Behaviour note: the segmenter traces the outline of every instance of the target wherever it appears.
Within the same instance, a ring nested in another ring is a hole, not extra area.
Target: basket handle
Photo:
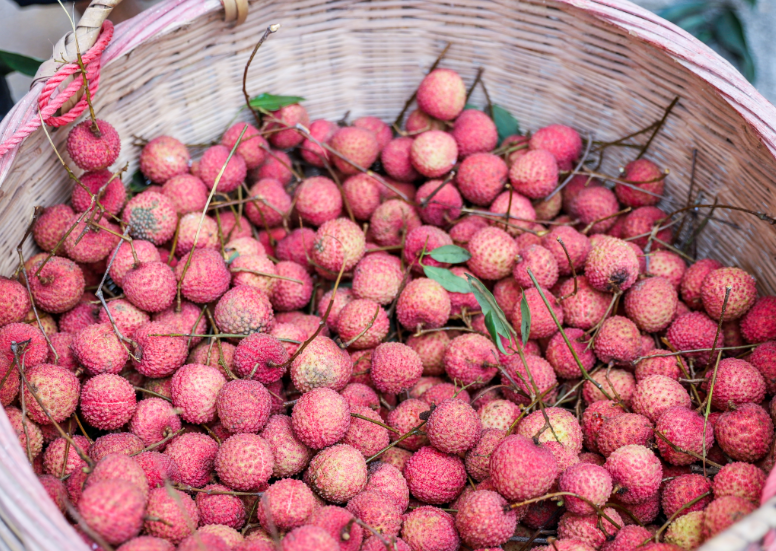
[[[52,57],[41,64],[30,87],[41,81],[45,81],[52,77],[63,64],[76,61],[78,51],[85,52],[93,46],[99,35],[103,24],[115,7],[119,4],[122,0],[92,0],[76,25],[75,35],[71,30],[54,45]]]

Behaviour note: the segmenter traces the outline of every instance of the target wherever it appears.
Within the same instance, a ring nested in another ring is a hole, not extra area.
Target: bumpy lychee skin
[[[717,441],[724,452],[730,457],[738,461],[754,462],[766,456],[773,440],[773,424],[767,412],[761,407],[755,404],[742,404],[735,409],[724,413],[720,416],[714,428],[714,433]]]
[[[558,531],[559,543],[566,541],[573,542],[580,547],[559,548],[559,551],[571,550],[578,551],[587,551],[591,549],[600,549],[606,541],[617,533],[617,527],[607,520],[603,520],[599,525],[599,517],[595,515],[577,515],[567,512],[562,515],[558,524]],[[615,509],[608,507],[603,510],[607,517],[620,526],[624,525],[621,515]],[[548,550],[553,548],[548,546]]]
[[[583,413],[581,421],[585,448],[594,452],[598,452],[596,441],[602,425],[608,420],[625,413],[624,409],[617,402],[604,399],[590,403]],[[603,464],[603,457],[600,463]]]
[[[261,228],[268,227],[272,228],[278,226],[282,223],[283,217],[290,211],[292,200],[279,181],[271,178],[267,178],[258,181],[250,190],[250,196],[258,199],[246,204],[246,214],[253,224]]]
[[[694,456],[676,451],[668,442],[681,449],[693,452],[697,455],[709,452],[714,443],[713,428],[709,422],[704,430],[704,419],[702,415],[685,407],[675,406],[664,411],[657,420],[655,429],[666,439],[656,438],[657,447],[664,460],[673,465],[688,465],[698,460]]]
[[[582,141],[580,136],[577,131],[567,126],[558,124],[554,124],[540,129],[530,138],[529,145],[531,150],[535,150],[539,149],[549,151],[556,158],[558,163],[563,165],[564,170],[571,167],[571,163],[580,157],[582,150]]]
[[[506,181],[508,170],[505,162],[499,157],[490,153],[482,152],[467,156],[461,163],[456,179],[461,195],[473,203],[480,206],[489,206],[502,190]]]
[[[141,452],[144,446],[142,440],[133,434],[124,432],[118,433],[110,433],[97,438],[89,449],[89,457],[96,462],[109,454],[116,453],[120,453],[126,455],[134,455]]]
[[[408,283],[399,296],[396,309],[398,322],[404,327],[410,330],[415,330],[420,326],[427,329],[442,327],[450,316],[451,305],[448,293],[440,284],[433,280],[426,278],[418,278]]]
[[[292,412],[292,421],[295,435],[310,448],[321,449],[337,442],[346,434],[350,424],[350,416],[347,401],[330,388],[316,388],[302,395],[295,405]]]
[[[33,238],[40,248],[44,251],[52,251],[62,238],[72,224],[72,220],[75,214],[73,210],[70,206],[63,204],[59,204],[44,209],[43,213],[38,217],[33,226]]]
[[[565,322],[570,326],[584,330],[588,330],[601,321],[611,302],[612,294],[592,288],[584,274],[576,277],[576,294],[574,294],[575,288],[574,279],[569,279],[560,286],[558,293],[562,300],[558,300],[563,308]]]
[[[158,261],[145,263],[131,270],[123,277],[123,289],[128,300],[135,306],[146,312],[159,312],[168,308],[172,305],[177,289],[177,284],[174,272],[166,263]]]
[[[64,438],[57,438],[49,444],[43,456],[43,464],[45,472],[59,477],[68,474],[86,465],[85,461],[81,458],[75,449],[76,446],[83,454],[88,454],[90,443],[85,437],[76,435],[71,438],[75,445],[68,445]],[[13,416],[10,412],[19,411],[14,408],[9,408],[5,410],[15,429],[16,427],[16,422],[14,422]],[[65,462],[65,449],[68,449],[67,459]],[[17,427],[21,429],[20,421]],[[28,425],[28,433],[31,432]]]
[[[147,240],[158,246],[173,237],[177,223],[177,214],[172,201],[163,194],[152,191],[145,191],[130,199],[122,213],[122,220],[130,226],[130,234],[133,238]]]
[[[441,452],[452,454],[460,454],[465,452],[475,445],[479,438],[482,427],[478,414],[469,404],[456,399],[442,401],[431,413],[425,427],[431,445]]]
[[[249,123],[239,122],[232,125],[224,134],[221,139],[221,144],[231,150],[234,146],[241,134],[243,134],[239,145],[237,147],[236,152],[244,159],[247,169],[253,169],[258,167],[263,164],[267,157],[266,150],[268,143],[255,127]],[[243,133],[243,128],[245,128],[245,132]]]
[[[80,515],[90,528],[97,532],[109,543],[113,545],[118,545],[130,539],[138,534],[143,526],[143,520],[145,501],[141,491],[129,482],[121,480],[111,480],[101,482],[85,489],[78,502],[78,509]]]
[[[457,144],[460,156],[464,158],[473,154],[489,152],[495,148],[498,143],[498,132],[495,124],[491,118],[483,112],[475,109],[468,109],[461,113],[453,125],[452,134]]]
[[[391,303],[397,295],[403,279],[403,274],[399,266],[386,255],[370,255],[360,260],[354,271],[353,284],[353,293],[360,299],[369,299],[385,306]]]
[[[558,281],[558,264],[553,254],[547,249],[537,244],[533,244],[519,250],[515,266],[513,270],[513,275],[516,281],[524,288],[534,287],[533,282],[528,274],[529,267],[541,287],[550,288]]]
[[[28,274],[30,286],[35,303],[42,310],[52,313],[61,313],[69,310],[78,304],[83,294],[85,284],[83,273],[76,263],[68,259],[59,257],[52,257],[46,264],[42,266],[43,261],[35,262]]]
[[[634,372],[637,383],[652,375],[662,375],[678,381],[683,374],[679,363],[676,357],[667,355],[670,353],[660,349],[652,349],[646,352],[643,349],[641,355],[646,359],[639,361]]]
[[[351,445],[360,451],[365,458],[371,457],[389,444],[389,437],[388,430],[372,422],[359,418],[354,417],[351,421],[350,427],[342,442]],[[373,410],[367,407],[350,405],[350,409],[351,413],[357,414],[362,417],[366,417],[374,421],[382,423],[380,415]]]
[[[240,285],[226,292],[217,303],[214,313],[214,317],[219,329],[225,333],[247,335],[257,332],[268,332],[274,321],[274,316],[269,297],[263,291],[244,285]]]
[[[510,501],[521,501],[542,495],[547,492],[555,481],[558,473],[558,465],[552,453],[545,447],[535,445],[531,439],[521,435],[511,435],[503,440],[491,455],[490,466],[491,481],[500,494]]]
[[[435,249],[443,246],[452,245],[452,240],[449,235],[443,230],[437,227],[428,225],[423,225],[409,232],[405,240],[403,255],[405,262],[412,265],[413,270],[417,273],[422,273],[422,268],[419,262],[421,253],[429,253]],[[422,262],[424,266],[439,267],[445,267],[448,265],[438,261],[429,256],[424,256]]]
[[[101,430],[110,430],[119,428],[128,422],[133,416],[136,406],[136,399],[135,392],[132,386],[127,380],[120,376],[106,373],[92,378],[85,382],[81,391],[80,404],[84,420],[90,425]]]
[[[19,358],[24,361],[24,367],[30,367],[39,364],[45,361],[48,355],[47,344],[44,336],[40,329],[31,325],[24,323],[10,323],[0,328],[0,352],[10,364],[13,364],[15,357],[12,347],[13,343],[21,343],[29,340],[30,341],[23,350],[18,347]]]
[[[490,476],[490,456],[496,448],[506,436],[506,430],[491,428],[484,428],[476,445],[466,453],[465,462],[467,473],[478,482],[484,480]]]
[[[531,316],[529,339],[542,339],[552,337],[558,330],[558,324],[564,323],[564,315],[563,310],[554,297],[547,289],[542,289],[542,293],[552,309],[552,313],[549,310],[537,288],[533,287],[524,290],[524,294]],[[522,298],[515,306],[511,314],[511,320],[514,327],[521,327],[523,317],[521,305]],[[557,325],[552,315],[559,321]]]
[[[544,412],[546,416],[546,420],[541,411],[532,413],[525,417],[518,426],[517,433],[532,439],[539,443],[557,442],[572,451],[574,455],[578,455],[582,449],[583,434],[578,421],[568,410],[554,407],[547,407]],[[548,418],[552,430],[542,430]]]
[[[545,357],[552,366],[559,379],[575,379],[583,375],[562,334],[558,331],[550,340],[546,348]],[[582,329],[572,328],[566,328],[565,334],[585,370],[589,371],[593,368],[596,359],[593,351],[587,347]]]
[[[208,189],[213,188],[220,173],[221,175],[217,185],[217,192],[229,193],[235,190],[245,180],[247,173],[246,163],[240,154],[236,153],[229,158],[231,150],[223,145],[210,146],[204,153],[199,164],[199,176]],[[222,174],[221,171],[225,164],[226,166]]]
[[[665,175],[654,162],[646,159],[638,159],[627,164],[621,178],[631,185],[627,186],[620,183],[615,184],[615,192],[620,202],[633,208],[658,204],[663,191],[665,180]]]
[[[450,342],[445,352],[443,361],[445,371],[451,379],[462,386],[469,385],[475,389],[484,387],[498,372],[498,353],[496,348],[490,340],[482,335],[474,333],[469,333],[457,337]]]
[[[276,529],[286,531],[306,523],[307,519],[317,507],[316,499],[308,486],[300,480],[288,479],[282,479],[275,482],[265,491],[257,508],[257,515],[260,522],[265,529],[270,530]]]
[[[703,538],[708,539],[721,532],[733,524],[737,522],[756,509],[756,506],[750,502],[742,498],[733,496],[726,496],[714,500],[707,506],[704,512],[702,530]]]
[[[441,452],[432,447],[426,446],[418,450],[408,461],[404,469],[404,475],[412,495],[425,503],[436,504],[448,503],[456,497],[464,487],[466,480],[466,472],[463,462],[459,457]]]
[[[384,309],[376,302],[366,299],[359,299],[352,302],[344,307],[338,317],[338,333],[341,340],[353,349],[364,349],[371,348],[379,344],[388,335],[390,322]]]
[[[272,415],[260,435],[269,443],[274,458],[273,469],[273,476],[278,478],[293,476],[299,473],[308,465],[313,453],[307,446],[297,439],[293,431],[291,418],[285,415]]]
[[[167,377],[184,364],[188,353],[186,337],[164,336],[170,334],[170,325],[158,322],[149,322],[138,328],[133,337],[137,344],[137,348],[134,353],[136,359],[133,358],[133,365],[137,371],[148,377],[157,378]]]
[[[42,408],[26,384],[23,390],[23,398],[26,403],[27,413],[32,420],[43,425],[52,424],[49,415],[54,422],[60,423],[70,416],[76,409],[80,388],[79,379],[69,370],[52,364],[39,364],[26,370],[26,378],[30,386],[36,390],[36,394],[43,406]]]
[[[521,411],[519,407],[512,402],[507,400],[495,400],[478,408],[478,413],[482,426],[483,430],[494,428],[507,431],[519,417]]]
[[[624,504],[636,504],[646,501],[658,492],[662,477],[662,467],[660,461],[650,449],[640,445],[627,445],[616,450],[608,457],[604,466],[611,476],[614,483],[620,487],[617,493],[618,499]]]
[[[724,337],[721,331],[714,344],[717,333],[717,324],[704,313],[700,312],[691,312],[676,318],[669,327],[666,336],[672,347],[678,350],[687,350],[710,349],[706,352],[694,352],[683,354],[685,358],[693,359],[696,365],[703,367],[708,364],[711,354],[710,350],[712,347],[721,348],[725,346]]]
[[[199,364],[187,364],[176,371],[172,379],[172,399],[173,405],[181,410],[181,417],[186,421],[197,424],[210,422],[215,418],[216,408],[216,400],[219,392],[226,382],[224,376],[215,368]]]
[[[459,548],[459,537],[456,531],[454,518],[449,514],[438,508],[429,506],[421,506],[412,511],[403,518],[402,537],[413,549],[432,549],[440,551],[452,551]]]
[[[435,406],[440,404],[446,400],[454,398],[471,405],[471,398],[468,391],[451,383],[441,382],[441,379],[434,377],[422,377],[419,381],[410,391],[410,397],[419,399],[430,406]]]
[[[419,178],[419,174],[412,165],[410,159],[410,153],[414,139],[410,137],[397,137],[389,142],[382,151],[381,156],[381,161],[385,170],[390,177],[401,182],[411,182]]]
[[[293,128],[297,124],[307,127],[310,121],[309,116],[305,107],[297,103],[284,106],[277,110],[272,112],[269,120],[271,121],[267,128],[275,131],[269,135],[269,139],[273,146],[279,149],[287,149],[298,145],[303,142],[304,136]]]
[[[375,134],[366,129],[353,126],[339,128],[331,139],[330,144],[333,149],[360,167],[369,168],[379,156],[380,148]],[[333,164],[344,174],[349,175],[357,174],[361,171],[337,155],[332,155]]]
[[[597,246],[593,247],[585,262],[585,274],[591,286],[600,291],[614,292],[627,290],[634,284],[639,273],[639,262],[633,249],[625,242],[617,238],[605,237],[597,241]]]
[[[340,218],[323,223],[318,229],[312,250],[312,259],[324,269],[318,272],[328,279],[335,279],[337,274],[344,265],[344,271],[350,271],[363,256],[365,248],[365,239],[363,231],[353,222],[346,218]]]
[[[337,444],[321,451],[311,459],[309,467],[304,476],[305,482],[321,497],[327,501],[340,504],[348,501],[363,490],[367,482],[367,468],[364,456],[357,450],[348,444]]]
[[[143,240],[137,239],[133,241],[132,247],[126,242],[121,243],[111,266],[110,275],[116,285],[122,286],[125,275],[139,264],[161,261],[161,257],[159,251],[151,242]],[[135,254],[139,262],[135,264]]]
[[[408,234],[413,230],[421,225],[421,221],[415,209],[397,198],[385,202],[374,211],[370,220],[370,234],[380,246],[393,246],[402,244],[403,234]]]
[[[196,238],[196,248],[206,248],[215,249],[219,248],[218,225],[215,219],[209,216],[202,217],[200,212],[184,214],[179,221],[178,234],[178,239],[175,250],[176,256],[181,256],[187,253],[194,248]]]
[[[454,138],[449,134],[442,131],[433,130],[424,133],[415,138],[410,153],[411,163],[417,171],[428,178],[438,178],[443,176],[451,170],[455,164],[458,156],[458,149]]]
[[[604,322],[594,342],[595,353],[599,360],[605,363],[613,362],[617,365],[628,365],[641,354],[641,338],[638,328],[630,319],[623,316],[612,316]]]
[[[718,269],[710,272],[703,281],[701,285],[701,298],[705,310],[713,320],[719,320],[721,316],[724,322],[740,318],[752,307],[757,297],[757,292],[755,284],[755,278],[740,268],[731,267]],[[731,289],[723,317],[722,312],[727,287],[731,287]]]
[[[179,215],[196,212],[201,212],[204,208],[207,202],[208,192],[207,188],[199,178],[190,174],[180,174],[169,179],[162,188],[162,193],[171,200],[175,208]]]
[[[41,452],[43,445],[43,436],[40,429],[37,424],[30,420],[29,416],[22,416],[22,412],[18,408],[12,407],[6,407],[5,410],[8,420],[18,439],[21,448],[26,451],[28,449],[33,458],[37,457]]]
[[[625,310],[629,318],[634,321],[639,328],[649,333],[653,333],[664,330],[670,324],[674,317],[678,302],[677,292],[671,282],[661,277],[652,277],[637,282],[625,295]]]
[[[397,536],[400,530],[402,522],[401,512],[395,503],[382,493],[374,491],[364,491],[352,498],[346,507],[354,516],[386,537]]]
[[[460,210],[463,205],[463,201],[459,192],[452,182],[445,183],[441,180],[430,180],[417,189],[416,200],[420,206],[420,216],[425,223],[443,227],[460,216]]]
[[[330,163],[331,155],[328,151],[310,139],[305,139],[300,147],[302,158],[310,164],[321,168],[325,167],[326,162]],[[312,121],[308,129],[313,138],[321,143],[328,144],[335,133],[339,128],[336,123],[322,119]]]
[[[291,365],[290,372],[292,381],[296,389],[303,393],[308,392],[316,388],[328,388],[338,391],[342,390],[351,378],[352,372],[352,361],[346,352],[341,349],[334,341],[327,337],[318,336],[310,342],[308,346],[295,358]]]
[[[255,491],[261,489],[267,482],[272,474],[273,456],[268,442],[258,435],[242,433],[231,436],[222,443],[215,458],[214,467],[221,481],[230,488],[243,491]]]
[[[644,415],[655,424],[662,414],[668,409],[675,406],[681,406],[687,408],[691,408],[691,400],[687,391],[678,382],[663,375],[653,375],[644,379],[637,384],[631,402],[634,412]]]
[[[313,287],[313,283],[309,274],[303,266],[291,261],[282,261],[275,264],[275,270],[278,275],[288,279],[277,279],[273,286],[271,299],[272,305],[276,311],[286,312],[301,308],[309,302],[312,295]]]
[[[430,407],[426,402],[419,400],[410,398],[399,403],[397,407],[389,412],[386,420],[387,424],[399,432],[391,432],[391,440],[395,442],[400,436],[409,432],[421,423],[420,415],[429,411]],[[415,451],[428,444],[428,438],[424,433],[411,436],[396,444],[400,447],[411,451]]]
[[[670,517],[687,504],[706,493],[711,493],[712,486],[708,479],[701,475],[697,474],[686,474],[670,480],[666,485],[662,493],[661,500],[663,511],[666,516]],[[711,502],[712,498],[708,496],[701,499],[691,506],[684,508],[682,514],[686,514],[695,511],[701,511]]]
[[[141,170],[144,176],[156,184],[163,184],[173,177],[187,173],[189,169],[188,165],[190,156],[186,146],[176,139],[169,136],[160,136],[148,142],[142,150],[139,161]]]
[[[86,481],[84,486],[84,490],[98,483],[110,480],[123,480],[131,483],[141,491],[144,499],[147,498],[149,489],[147,480],[144,471],[134,458],[123,454],[109,454],[102,458],[94,467]]]
[[[534,199],[544,198],[551,193],[558,183],[558,164],[554,156],[548,151],[540,149],[528,152],[520,157],[511,167],[509,173],[509,180],[516,191],[525,196]]]
[[[117,235],[121,230],[104,216],[93,226],[87,225],[88,220],[94,222],[91,218],[79,221],[80,215],[76,215],[70,222],[68,226],[74,228],[64,240],[64,251],[69,258],[78,263],[86,264],[98,262],[106,258],[110,252],[114,250],[120,239]]]
[[[421,377],[423,370],[422,361],[416,352],[408,346],[401,343],[391,343],[382,343],[374,349],[372,356],[372,364],[370,376],[375,387],[378,391],[393,394],[397,394],[412,387]]]
[[[758,299],[747,313],[741,318],[740,325],[741,334],[746,341],[750,343],[763,343],[763,342],[776,339],[776,297],[770,296],[766,296]]]
[[[175,275],[179,282],[183,279],[181,283],[181,292],[185,298],[193,302],[200,304],[214,301],[223,295],[229,287],[231,276],[224,260],[216,249],[195,249],[180,259],[175,269]],[[184,274],[184,270],[188,263],[188,268]]]
[[[269,418],[271,406],[271,398],[269,393],[263,385],[257,381],[251,380],[238,380],[228,381],[219,391],[216,401],[216,408],[220,422],[229,433],[255,433],[261,430]]]
[[[499,280],[511,274],[519,251],[517,245],[507,232],[495,227],[488,227],[480,230],[469,240],[468,249],[472,256],[467,263],[468,267],[478,277],[489,280]]]
[[[97,119],[96,123],[99,130],[99,135],[92,132],[92,120],[83,121],[71,129],[67,139],[67,149],[68,153],[78,167],[84,170],[103,170],[115,162],[121,150],[121,144],[119,134],[112,125],[105,121]]]
[[[381,201],[380,194],[380,189],[381,184],[369,175],[363,173],[359,173],[348,178],[343,182],[342,187],[343,193],[356,219],[361,221],[368,220]]]
[[[501,376],[501,384],[506,386],[503,393],[507,399],[519,405],[527,405],[540,394],[547,402],[552,402],[557,393],[552,387],[557,384],[557,379],[551,365],[538,355],[526,354],[525,365],[518,354],[513,354],[501,360],[506,372]],[[511,389],[513,385],[513,381],[522,392],[519,393]],[[533,377],[533,381],[536,386],[536,391],[528,374],[529,370]]]
[[[612,493],[612,480],[607,470],[600,466],[587,463],[579,463],[570,467],[559,476],[559,490],[563,492],[570,492],[582,496],[598,507],[604,506]],[[563,501],[569,512],[579,515],[590,515],[595,513],[594,509],[586,502],[576,497],[566,496]]]
[[[741,462],[734,462],[725,465],[714,478],[712,486],[715,498],[719,498],[727,496],[734,496],[743,498],[757,505],[759,505],[763,487],[766,480],[766,475],[761,469],[749,463]]]
[[[560,276],[568,276],[572,274],[572,270],[565,252],[558,239],[562,240],[571,259],[574,269],[578,275],[584,268],[592,247],[589,239],[584,235],[580,233],[570,226],[555,226],[547,234],[542,237],[542,245],[553,253],[556,259],[558,266],[558,271]]]
[[[22,321],[31,307],[29,296],[23,285],[17,281],[0,276],[0,327],[4,326],[11,323],[17,323]]]
[[[133,433],[141,438],[147,447],[162,441],[167,434],[171,434],[181,429],[181,422],[171,403],[160,398],[149,397],[138,403],[130,422],[130,429]],[[160,450],[165,450],[163,445]]]
[[[617,449],[625,445],[637,444],[644,446],[650,445],[654,439],[653,424],[644,416],[639,414],[625,413],[604,421],[597,433],[596,441],[597,449],[604,457],[608,457]]]
[[[764,399],[766,390],[765,380],[762,375],[753,365],[746,361],[734,358],[724,358],[718,364],[712,399],[712,404],[716,409],[724,411],[745,403],[760,403]],[[708,391],[713,375],[712,370],[708,370],[703,388]]]
[[[162,487],[152,490],[149,495],[148,505],[146,507],[146,518],[143,527],[147,534],[165,539],[173,543],[177,544],[194,532],[199,522],[199,512],[193,499],[188,495],[182,492]]]
[[[506,507],[507,501],[495,491],[481,490],[472,493],[460,507],[455,519],[455,525],[463,541],[473,548],[479,548],[496,547],[506,542],[514,533],[517,521],[517,512],[513,509]]]
[[[435,69],[422,80],[417,92],[417,100],[419,108],[428,115],[440,120],[453,120],[463,111],[466,99],[466,90],[462,78],[452,69]]]
[[[106,170],[85,173],[80,178],[81,185],[74,186],[71,198],[72,205],[75,212],[84,212],[93,207],[92,196],[98,194],[101,188],[106,187],[97,199],[102,207],[108,212],[115,215],[120,212],[126,201],[126,190],[120,178],[114,178],[111,172]]]
[[[411,336],[407,339],[406,344],[416,351],[420,357],[423,365],[423,375],[428,376],[441,375],[444,371],[444,357],[446,349],[451,341],[446,332],[442,331],[425,334],[420,336]]]
[[[341,507],[328,505],[316,509],[308,519],[308,524],[319,527],[325,530],[334,540],[338,542],[340,551],[358,551],[361,547],[364,535],[364,529],[353,521],[353,514]]]
[[[622,233],[621,238],[628,239],[641,248],[645,248],[649,241],[649,235],[652,231],[654,226],[667,218],[667,213],[656,207],[650,206],[644,206],[636,209],[626,215],[622,224]],[[670,242],[672,235],[672,228],[666,228],[657,232],[655,237],[661,241],[666,242]],[[658,241],[652,240],[651,250],[656,250],[664,248]]]
[[[308,258],[312,258],[312,249],[315,237],[315,231],[310,228],[297,228],[277,243],[275,252],[278,259],[282,261],[292,261],[308,268]]]
[[[680,285],[681,297],[687,306],[694,310],[699,310],[703,308],[703,304],[701,294],[702,283],[708,274],[723,267],[718,261],[711,259],[701,259],[693,264],[685,271]]]
[[[327,221],[336,219],[342,213],[342,197],[335,183],[327,177],[317,176],[305,179],[295,192],[296,208],[303,221],[315,226],[319,226]]]

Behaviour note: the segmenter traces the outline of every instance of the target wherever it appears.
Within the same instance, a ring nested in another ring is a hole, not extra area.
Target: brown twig
[[[404,106],[394,122],[395,127],[400,127],[403,121],[405,113],[409,108],[412,103],[415,99],[417,94],[417,88],[406,102]],[[435,61],[432,65],[427,74],[435,70],[446,54],[451,46],[451,43],[447,43],[444,48]]]
[[[680,98],[677,95],[674,99],[665,110],[661,119],[657,123],[653,132],[650,136],[648,140],[641,149],[636,159],[641,159],[646,152],[650,146],[652,142],[663,126],[666,120],[675,106],[678,102]]]
[[[258,115],[250,104],[250,97],[247,90],[247,77],[249,68],[256,54],[261,46],[270,34],[277,32],[280,28],[280,24],[273,24],[268,27],[254,48],[248,60],[244,69],[242,81],[242,90],[247,108],[253,115],[257,124],[257,128],[261,126],[261,121]]]

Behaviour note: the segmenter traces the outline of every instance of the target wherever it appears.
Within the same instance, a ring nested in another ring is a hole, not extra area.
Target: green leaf
[[[749,6],[750,7],[755,7],[756,5],[757,0],[745,0],[745,1]]]
[[[131,181],[128,187],[129,191],[135,193],[139,193],[144,191],[149,187],[150,183],[144,176],[139,169],[133,173]]]
[[[675,23],[683,18],[700,13],[707,12],[709,5],[708,1],[702,0],[704,1],[689,2],[677,4],[657,11],[657,14],[661,17]]]
[[[469,110],[473,109],[475,110],[479,110],[479,108],[470,103],[466,103],[464,107],[464,110]]]
[[[747,79],[753,80],[755,76],[755,70],[754,65],[744,32],[743,26],[736,12],[732,9],[724,9],[717,17],[714,21],[712,31],[715,39],[721,47],[725,49],[733,55],[739,63],[742,71]]]
[[[520,134],[520,129],[518,121],[505,109],[493,103],[492,109],[493,113],[493,119],[498,131],[499,141],[503,140],[510,135]]]
[[[254,109],[259,110],[276,111],[285,106],[295,104],[305,100],[305,98],[297,96],[280,96],[267,93],[263,93],[250,99],[249,105]]]
[[[43,60],[11,52],[0,50],[0,76],[4,76],[13,72],[18,72],[28,76],[34,76]]]
[[[528,305],[525,292],[523,291],[520,305],[521,313],[521,332],[522,342],[524,346],[529,339],[531,324],[531,314],[530,309]]]
[[[504,337],[507,341],[511,341],[515,332],[511,325],[490,291],[476,278],[468,274],[465,274],[469,282],[471,289],[480,306],[487,323],[489,317],[497,335]],[[507,353],[504,349],[500,339],[494,338],[495,343],[502,353]]]
[[[701,27],[707,23],[707,17],[703,14],[697,14],[680,20],[676,23],[679,27],[692,34],[696,34],[696,32],[699,32]]]
[[[234,260],[240,256],[240,255],[238,251],[234,251],[227,260],[226,262],[227,264],[231,264]]]
[[[469,293],[471,290],[469,283],[464,279],[452,273],[450,270],[442,268],[427,266],[423,266],[424,272],[427,277],[436,281],[449,292],[464,293]]]
[[[499,334],[499,330],[498,323],[495,318],[494,313],[491,311],[484,315],[485,326],[488,330],[490,334],[492,339],[498,348],[503,354],[507,354],[502,342],[501,335]]]
[[[425,253],[436,261],[444,263],[457,264],[465,262],[471,258],[471,254],[463,248],[453,245],[446,245],[434,249],[429,253]]]

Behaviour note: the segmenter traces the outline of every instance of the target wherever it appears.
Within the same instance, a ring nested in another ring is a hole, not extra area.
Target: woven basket
[[[669,210],[687,203],[692,151],[698,149],[696,187],[707,199],[767,212],[776,212],[776,111],[732,66],[688,34],[639,7],[622,0],[450,0],[446,2],[411,0],[251,1],[248,20],[238,27],[223,21],[223,6],[218,0],[167,0],[116,28],[114,39],[104,54],[100,88],[95,103],[98,116],[114,124],[124,141],[117,166],[129,161],[129,174],[135,170],[138,149],[132,145],[133,136],[149,137],[168,133],[190,144],[217,138],[243,105],[241,82],[246,59],[262,31],[273,22],[283,26],[262,48],[251,67],[248,90],[305,96],[311,118],[339,119],[348,109],[353,117],[370,113],[392,121],[446,42],[453,43],[443,65],[457,70],[471,83],[480,65],[492,100],[510,110],[527,130],[558,121],[605,140],[623,136],[656,120],[675,96],[682,97],[649,152],[649,157],[670,170],[663,207]],[[35,206],[67,201],[72,186],[40,129],[27,138],[18,150],[0,160],[0,274],[9,275],[18,263],[14,252]],[[0,541],[11,541],[8,525],[18,530],[27,549],[86,549],[44,493],[19,447],[5,415],[0,417]],[[776,229],[742,213],[720,209],[714,215],[739,227],[711,222],[698,240],[698,255],[714,257],[756,274],[761,293],[776,294]],[[770,508],[756,512],[751,523],[706,544],[706,549],[743,549],[748,541],[758,541],[776,521],[776,513]],[[0,125],[0,142],[35,115],[39,83]],[[627,149],[610,154],[602,170],[612,174],[633,155]],[[51,135],[62,155],[68,127]],[[485,104],[478,91],[471,102]],[[28,239],[24,254],[33,252]]]

